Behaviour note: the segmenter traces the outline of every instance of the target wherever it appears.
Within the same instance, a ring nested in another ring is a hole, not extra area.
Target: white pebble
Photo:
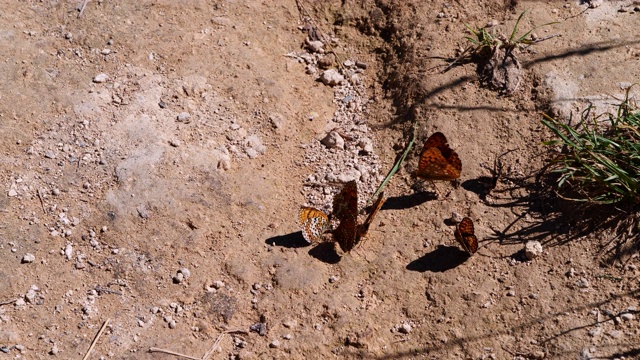
[[[182,113],[178,114],[177,119],[178,122],[186,122],[189,120],[190,116],[191,115],[187,112],[180,112]]]
[[[73,248],[71,244],[67,244],[64,251],[64,254],[67,259],[68,260],[70,260],[72,258],[73,252]]]
[[[344,140],[337,132],[333,131],[328,134],[321,141],[321,143],[330,149],[335,148],[340,149],[344,149]]]
[[[21,261],[23,262],[21,263],[33,263],[31,262],[35,261],[35,256],[32,254],[28,253],[24,255]]]
[[[269,347],[274,348],[278,348],[280,346],[280,342],[277,340],[273,340],[269,345]]]
[[[334,69],[330,69],[325,71],[320,75],[320,81],[324,83],[323,84],[331,86],[339,85],[343,83],[344,81],[344,75],[340,74],[338,70]]]
[[[585,278],[580,278],[576,283],[576,285],[580,288],[587,288],[590,286],[589,281]]]
[[[630,313],[625,313],[620,315],[620,318],[625,321],[630,321],[634,319],[634,315]]]
[[[98,83],[103,83],[108,80],[109,76],[108,75],[104,73],[100,73],[93,78],[93,82]]]
[[[536,241],[530,241],[526,243],[524,251],[525,251],[525,255],[528,260],[531,260],[540,256],[543,252],[543,248],[540,242]]]

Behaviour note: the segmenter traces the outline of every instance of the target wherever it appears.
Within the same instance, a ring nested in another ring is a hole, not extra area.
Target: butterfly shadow
[[[484,198],[489,193],[491,189],[495,187],[495,183],[496,179],[488,176],[481,176],[475,179],[470,179],[465,181],[461,183],[462,188],[473,193],[477,194],[480,198]]]
[[[443,272],[454,268],[460,265],[469,259],[470,255],[466,252],[462,251],[458,247],[452,246],[439,245],[437,249],[409,263],[406,267],[407,270],[422,272],[430,271],[431,272]]]
[[[309,244],[304,238],[301,231],[296,232],[284,235],[280,235],[269,238],[265,240],[265,243],[269,245],[290,248],[298,248],[308,246]]]
[[[393,197],[389,197],[382,206],[382,210],[399,210],[406,209],[418,206],[428,201],[437,200],[438,196],[432,192],[419,192],[411,194]]]
[[[309,255],[319,260],[328,264],[335,264],[339,262],[342,257],[336,252],[334,242],[322,242],[317,245],[309,250]]]

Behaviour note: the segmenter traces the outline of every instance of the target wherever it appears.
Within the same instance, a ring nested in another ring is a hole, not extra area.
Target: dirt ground
[[[145,1],[117,2],[89,1],[79,17],[82,1],[3,1],[0,16],[0,180],[0,359],[82,358],[104,323],[109,320],[88,359],[173,359],[179,357],[149,350],[161,348],[201,359],[219,341],[211,359],[305,358],[430,359],[629,359],[640,357],[638,250],[623,259],[611,258],[607,232],[577,237],[571,222],[537,194],[540,185],[528,177],[541,169],[548,154],[542,143],[552,136],[539,121],[544,110],[566,119],[591,103],[603,110],[623,96],[625,88],[640,78],[640,8],[631,1],[498,1],[476,2],[389,1]],[[443,132],[464,163],[459,183],[437,182],[438,197],[429,183],[417,190],[409,173],[417,166],[417,149],[386,188],[387,202],[373,224],[367,242],[345,255],[333,243],[305,244],[296,220],[302,203],[327,209],[341,182],[356,177],[364,205],[406,144],[410,117],[418,120],[418,146],[434,131]],[[546,23],[559,22],[533,31],[538,38],[559,34],[518,53],[523,79],[513,94],[505,97],[479,83],[474,64],[461,65],[441,74],[442,65],[467,45],[465,23],[508,34],[524,9],[520,33]],[[479,252],[468,258],[456,244],[450,220],[453,213],[473,218],[480,243]],[[343,62],[343,83],[332,86],[317,80],[323,69]],[[541,241],[545,252],[526,262],[520,252],[529,240]],[[315,36],[311,28],[332,39],[314,53],[306,43]],[[503,166],[495,189],[487,191],[497,158]],[[334,147],[319,142],[332,130],[345,142]]]

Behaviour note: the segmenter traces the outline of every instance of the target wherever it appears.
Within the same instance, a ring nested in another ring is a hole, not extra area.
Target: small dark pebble
[[[356,61],[355,64],[358,67],[362,69],[366,69],[368,66],[368,64],[360,61]]]
[[[166,108],[167,105],[166,104],[164,101],[160,101],[158,104],[161,109],[162,107],[162,109]]]
[[[251,325],[250,329],[251,331],[259,333],[260,336],[265,336],[267,331],[267,325],[264,323],[259,322],[252,325]]]
[[[9,353],[10,351],[11,350],[7,347],[5,346],[1,346],[3,347],[0,347],[0,351],[4,352],[5,353]]]

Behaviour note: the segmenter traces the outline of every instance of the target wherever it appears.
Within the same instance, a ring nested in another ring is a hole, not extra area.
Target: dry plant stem
[[[215,350],[219,348],[219,345],[222,339],[226,334],[227,333],[221,333],[216,339],[216,340],[208,352],[203,356],[202,360],[206,360],[210,358],[211,356],[215,351]]]
[[[83,359],[84,360],[88,359],[89,356],[91,352],[95,346],[99,337],[100,337],[103,332],[108,324],[110,320],[110,318],[108,318],[103,324],[99,331],[94,338],[92,342]]]
[[[16,299],[12,299],[4,301],[0,301],[0,306],[6,305],[14,303],[18,301],[18,298],[14,298]]]
[[[149,352],[158,352],[176,356],[183,358],[194,360],[201,360],[201,359],[171,351],[159,348],[158,348],[153,347],[149,349]]]
[[[79,12],[78,16],[76,17],[79,18],[82,16],[82,15],[84,11],[89,0],[84,0]]]
[[[38,189],[37,193],[40,201],[43,212],[46,215],[47,212],[46,211],[41,189]]]

